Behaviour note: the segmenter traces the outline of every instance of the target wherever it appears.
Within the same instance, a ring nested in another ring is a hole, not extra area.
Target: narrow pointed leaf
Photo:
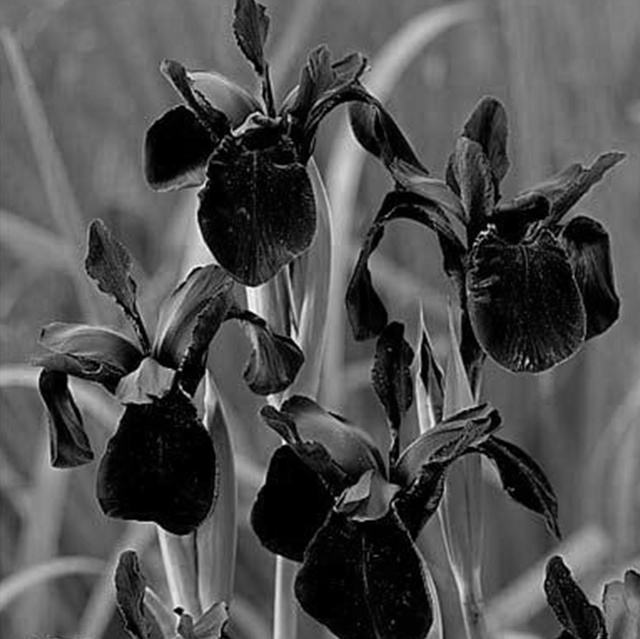
[[[127,318],[131,321],[145,351],[148,349],[149,343],[143,321],[138,309],[136,295],[137,285],[131,274],[131,257],[125,246],[114,237],[102,220],[97,219],[92,221],[89,227],[88,252],[85,261],[85,269],[88,274],[96,283],[99,289],[104,293],[112,297],[124,312]]]
[[[207,516],[214,502],[216,479],[216,459],[210,437],[198,417],[196,409],[188,396],[177,388],[163,397],[148,404],[132,404],[127,406],[116,433],[110,440],[98,470],[97,487],[98,500],[105,514],[112,517],[131,520],[153,521],[169,532],[179,535],[192,533]]]
[[[269,27],[269,19],[264,6],[254,0],[236,0],[233,29],[236,40],[245,57],[253,66],[256,72],[260,76],[264,75],[265,71],[264,46],[267,38]]]
[[[433,426],[442,420],[444,401],[444,374],[435,356],[427,328],[424,319],[423,309],[421,307],[420,318],[421,333],[420,350],[420,368],[416,379],[418,410],[419,419],[423,422],[421,426],[421,432],[425,432],[428,426]]]
[[[503,488],[512,499],[541,516],[550,532],[560,539],[560,533],[558,521],[558,502],[553,488],[541,467],[524,451],[514,444],[494,436],[477,445],[476,448],[490,459],[495,465],[499,473]]]
[[[602,334],[618,319],[620,308],[620,301],[615,288],[609,236],[605,228],[597,221],[584,216],[573,217],[562,231],[561,239],[567,251],[572,268],[582,296],[586,314],[586,339]]]
[[[448,312],[448,327],[450,348],[444,385],[444,394],[443,417],[446,419],[466,409],[471,408],[476,404],[467,372],[465,368],[456,329],[453,306],[449,305]]]
[[[50,452],[52,466],[56,468],[69,468],[79,466],[92,461],[94,457],[89,440],[84,429],[81,415],[68,388],[68,379],[65,373],[45,369],[39,374],[39,391],[48,411],[49,417]]]
[[[499,194],[499,184],[505,176],[509,167],[509,163],[507,155],[507,148],[508,124],[506,111],[502,103],[494,97],[485,96],[480,101],[463,127],[462,135],[467,138],[479,144],[489,163],[493,176],[496,193]]]
[[[500,365],[515,372],[542,372],[567,359],[576,352],[584,340],[586,332],[586,320],[583,300],[565,250],[557,239],[546,228],[539,231],[534,237],[519,244],[509,244],[502,239],[490,228],[478,237],[471,252],[466,284],[470,320],[477,338],[484,351]]]
[[[144,603],[146,580],[140,568],[138,557],[134,551],[128,550],[120,554],[115,576],[116,599],[119,610],[124,622],[125,631],[134,639],[165,639],[158,623]]]
[[[180,105],[168,111],[151,125],[146,134],[144,145],[144,165],[145,177],[150,186],[155,190],[163,191],[201,185],[206,177],[206,167],[208,159],[214,150],[216,145],[206,129],[187,106]]]
[[[378,520],[355,523],[343,514],[333,512],[305,553],[305,561],[296,579],[295,590],[298,600],[306,612],[325,625],[335,634],[343,639],[397,639],[424,639],[432,623],[432,610],[420,559],[410,537],[395,513],[391,509],[388,514]]]
[[[550,201],[551,209],[551,222],[558,222],[590,189],[604,177],[605,173],[619,163],[627,156],[623,153],[612,151],[600,155],[590,167],[585,167],[578,163],[572,164],[557,175],[542,183],[535,186],[527,191],[542,194]]]
[[[298,562],[302,561],[305,550],[313,537],[323,524],[334,504],[334,498],[320,476],[306,464],[290,446],[284,445],[276,450],[270,461],[265,483],[259,492],[251,512],[251,526],[263,545],[272,552]]]
[[[607,639],[607,633],[603,616],[599,608],[589,602],[585,594],[573,578],[570,571],[559,556],[553,556],[547,564],[544,586],[547,601],[564,630],[577,639]]]
[[[392,442],[391,446],[392,456],[396,458],[399,453],[399,432],[402,419],[413,403],[413,383],[410,368],[414,355],[412,348],[404,338],[404,325],[394,321],[384,329],[377,341],[375,357],[372,372],[372,386],[379,400],[384,407],[391,432]]]
[[[248,286],[256,286],[269,280],[284,266],[309,248],[316,232],[316,212],[312,186],[304,166],[298,162],[294,151],[285,139],[273,146],[248,152],[238,143],[229,143],[214,154],[209,165],[207,186],[200,192],[199,224],[205,242],[220,265],[235,279]]]

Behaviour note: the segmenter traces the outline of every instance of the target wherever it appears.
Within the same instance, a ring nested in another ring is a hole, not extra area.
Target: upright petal
[[[539,230],[532,239],[516,244],[506,243],[491,227],[479,235],[471,251],[466,282],[469,313],[474,332],[482,348],[500,365],[515,372],[542,372],[567,359],[576,352],[585,338],[586,326],[585,310],[581,294],[566,253],[559,241],[546,229]]]
[[[110,440],[99,467],[97,481],[98,501],[107,516],[129,520],[154,521],[166,530],[182,536],[194,531],[206,517],[214,502],[216,475],[215,453],[208,433],[198,418],[196,408],[186,394],[177,388],[161,398],[146,404],[132,404],[127,406],[116,433]]]
[[[583,216],[579,216],[572,219],[563,229],[560,237],[567,251],[572,268],[582,295],[587,319],[586,340],[604,332],[619,318],[620,302],[615,288],[609,237],[605,228],[596,220]]]
[[[265,282],[275,275],[278,271],[310,246],[316,231],[316,210],[311,183],[304,166],[296,161],[285,140],[270,148],[248,152],[230,141],[227,147],[214,155],[209,165],[207,186],[200,194],[199,223],[204,240],[218,262],[235,279],[248,286],[256,286]]]
[[[58,468],[68,468],[83,465],[93,460],[93,454],[89,440],[84,429],[81,415],[68,388],[68,379],[65,373],[44,369],[39,376],[39,390],[49,414],[50,453],[52,466]]]
[[[181,105],[168,111],[152,124],[146,134],[144,145],[144,169],[146,180],[153,189],[163,191],[199,185],[204,182],[206,175],[206,167],[208,159],[215,149],[216,143],[188,107]]]

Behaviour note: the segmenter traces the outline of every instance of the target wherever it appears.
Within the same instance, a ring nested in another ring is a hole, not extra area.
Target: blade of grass
[[[12,574],[0,582],[0,613],[4,610],[17,598],[30,589],[50,580],[73,575],[87,575],[102,574],[105,565],[102,560],[90,557],[76,556],[65,556],[40,563]]]
[[[60,236],[66,239],[72,246],[77,247],[77,264],[81,263],[81,253],[85,238],[84,221],[74,194],[59,151],[57,147],[41,101],[23,55],[17,42],[8,29],[1,29],[0,35],[20,107],[22,111],[52,216]],[[72,271],[79,299],[88,320],[95,320],[97,313],[96,304],[92,295],[93,291],[87,279],[81,269],[77,268]]]
[[[115,546],[106,563],[103,562],[102,576],[92,589],[89,599],[83,611],[76,636],[97,639],[103,637],[113,614],[116,605],[115,596],[114,577],[117,564],[121,553],[126,550],[135,550],[141,558],[145,550],[153,539],[155,525],[132,522],[127,525],[126,530]]]
[[[72,247],[53,233],[12,212],[0,208],[0,241],[7,250],[15,254],[18,259],[34,263],[39,266],[59,269],[67,271],[77,270],[76,256]]]
[[[327,172],[327,188],[334,213],[334,236],[331,296],[329,310],[328,340],[323,382],[328,403],[339,410],[344,400],[343,374],[345,317],[344,300],[353,223],[358,187],[366,154],[353,140],[345,117],[333,142]],[[477,13],[476,7],[467,1],[430,9],[413,18],[388,40],[380,52],[372,61],[372,70],[365,82],[372,93],[385,102],[405,70],[423,49],[437,37],[451,28],[475,17]]]

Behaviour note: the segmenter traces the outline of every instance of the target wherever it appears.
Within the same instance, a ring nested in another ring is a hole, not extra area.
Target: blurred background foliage
[[[120,622],[113,614],[111,572],[119,547],[142,548],[150,581],[162,592],[157,543],[151,527],[106,520],[94,500],[95,464],[69,473],[50,469],[43,409],[34,390],[37,371],[28,368],[40,326],[51,320],[82,321],[88,308],[99,309],[101,322],[116,326],[122,320],[79,284],[85,224],[99,216],[125,241],[134,256],[144,309],[151,322],[159,301],[190,265],[205,260],[193,224],[196,202],[193,194],[155,194],[146,187],[141,174],[141,146],[146,127],[177,99],[157,69],[162,58],[175,58],[190,68],[213,68],[248,86],[252,75],[234,45],[230,31],[232,0],[0,0],[0,21],[22,49],[35,93],[16,75],[9,45],[0,55],[0,269],[0,634],[4,637],[121,637]],[[337,56],[358,49],[374,60],[392,37],[429,11],[461,12],[448,27],[424,41],[404,72],[385,79],[389,105],[429,168],[441,176],[453,141],[468,112],[484,93],[504,100],[510,115],[512,168],[505,186],[506,197],[576,161],[588,163],[599,153],[613,148],[627,152],[628,159],[578,207],[601,219],[610,230],[623,314],[613,329],[564,366],[542,376],[514,376],[489,365],[484,393],[504,414],[505,436],[521,444],[541,462],[558,492],[564,541],[560,549],[596,599],[604,579],[621,576],[623,566],[640,567],[640,80],[640,6],[636,0],[479,0],[455,6],[432,1],[372,2],[368,0],[266,0],[273,23],[269,43],[278,95],[294,85],[309,48],[325,41]],[[212,367],[227,404],[240,461],[240,546],[232,637],[251,639],[269,637],[274,559],[260,548],[248,526],[247,515],[276,440],[256,418],[261,401],[247,393],[240,376],[247,349],[234,327],[225,327],[213,346]],[[555,549],[541,522],[505,500],[488,470],[484,581],[490,619],[497,627],[548,635],[552,626],[543,611],[541,560]],[[374,273],[395,313],[415,336],[418,301],[424,302],[429,325],[445,355],[443,311],[448,295],[433,238],[407,223],[389,231]],[[381,412],[368,385],[372,343],[355,345],[340,317],[332,326],[337,346],[326,372],[325,400],[386,443]],[[334,210],[335,217],[350,216],[345,279],[357,252],[357,245],[390,182],[381,168],[368,158],[358,182],[344,186],[357,194],[351,211]],[[454,590],[435,521],[423,532],[423,543],[444,603],[446,638],[462,636]],[[344,168],[344,112],[323,124],[315,155],[322,173],[336,178]],[[101,451],[117,416],[107,397],[86,391],[81,397],[95,451]],[[38,111],[34,96],[38,96],[62,163],[56,166],[46,129],[38,128]],[[308,620],[302,619],[301,638],[324,636]],[[407,46],[400,36],[388,53]],[[71,189],[64,189],[63,166]]]

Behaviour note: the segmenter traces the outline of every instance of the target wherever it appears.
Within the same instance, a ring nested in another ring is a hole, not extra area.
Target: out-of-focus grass
[[[454,137],[478,97],[491,92],[504,100],[510,113],[512,170],[506,185],[507,196],[575,160],[584,161],[613,146],[628,153],[628,160],[580,206],[603,220],[610,230],[624,315],[609,333],[587,345],[585,352],[556,371],[540,377],[515,377],[490,366],[485,393],[504,415],[505,436],[518,441],[541,461],[559,493],[561,524],[569,541],[595,525],[608,541],[605,551],[596,544],[590,550],[599,560],[583,576],[592,590],[640,553],[640,505],[638,501],[640,422],[637,400],[640,317],[640,216],[640,125],[632,116],[640,97],[636,68],[640,47],[640,11],[635,0],[565,0],[529,2],[474,2],[479,18],[443,35],[415,58],[389,96],[389,106],[434,174],[441,175]],[[0,17],[21,48],[34,86],[16,84],[15,63],[0,55],[0,271],[0,346],[3,365],[25,363],[34,352],[39,326],[51,320],[83,321],[87,305],[78,294],[82,274],[77,230],[65,230],[59,220],[76,209],[83,225],[99,215],[126,241],[136,259],[144,312],[152,324],[158,300],[202,254],[199,245],[185,241],[196,203],[192,196],[152,194],[143,183],[139,161],[145,126],[176,100],[156,69],[162,58],[173,57],[192,67],[213,67],[251,86],[249,69],[235,50],[230,32],[232,0],[59,1],[35,4],[3,0]],[[93,494],[95,466],[66,473],[59,503],[47,499],[45,476],[43,410],[33,389],[36,371],[0,368],[0,578],[16,575],[35,562],[79,556],[109,561],[128,526],[102,517]],[[246,349],[236,328],[225,327],[211,350],[214,372],[234,428],[234,446],[240,457],[240,521],[235,626],[239,637],[264,637],[270,625],[273,560],[258,544],[246,522],[259,475],[278,440],[261,425],[256,415],[261,402],[246,392],[240,377]],[[408,0],[401,3],[267,0],[272,18],[272,52],[281,96],[296,82],[304,48],[326,41],[337,55],[359,48],[373,59],[393,34],[437,3]],[[489,601],[525,601],[535,590],[535,581],[521,581],[553,547],[541,524],[506,501],[490,480],[486,483],[485,590]],[[108,574],[97,589],[94,576],[78,575],[53,579],[45,585],[55,609],[49,613],[28,593],[0,612],[0,636],[14,638],[36,629],[42,635],[70,637],[101,626],[109,638],[123,636],[107,605]],[[414,335],[419,296],[439,341],[445,324],[429,311],[447,297],[435,243],[403,224],[386,237],[383,258],[372,268],[398,319],[408,322]],[[332,337],[345,343],[335,366],[343,367],[351,384],[343,409],[351,420],[371,427],[376,437],[386,440],[379,408],[365,382],[372,344],[355,345],[342,321],[334,323]],[[347,211],[335,210],[335,217],[351,216],[351,231],[343,238],[345,268],[354,259],[359,240],[390,182],[374,161],[367,159],[362,173],[347,187],[357,195]],[[422,537],[440,592],[447,638],[460,631],[453,586],[435,527],[430,524]],[[343,171],[341,163],[327,166],[336,135],[343,135],[338,116],[322,126],[316,157],[322,173]],[[97,454],[101,454],[108,432],[99,423],[115,424],[114,407],[100,403],[106,413],[87,422]],[[167,588],[160,578],[157,544],[153,541],[144,554],[145,568],[159,595],[167,597]],[[511,626],[547,636],[544,617],[509,619]],[[311,639],[319,634],[302,618],[300,636]],[[116,325],[121,319],[99,307],[101,322]],[[67,243],[78,261],[65,269]],[[47,504],[56,514],[47,527]],[[70,187],[58,186],[66,173]]]

